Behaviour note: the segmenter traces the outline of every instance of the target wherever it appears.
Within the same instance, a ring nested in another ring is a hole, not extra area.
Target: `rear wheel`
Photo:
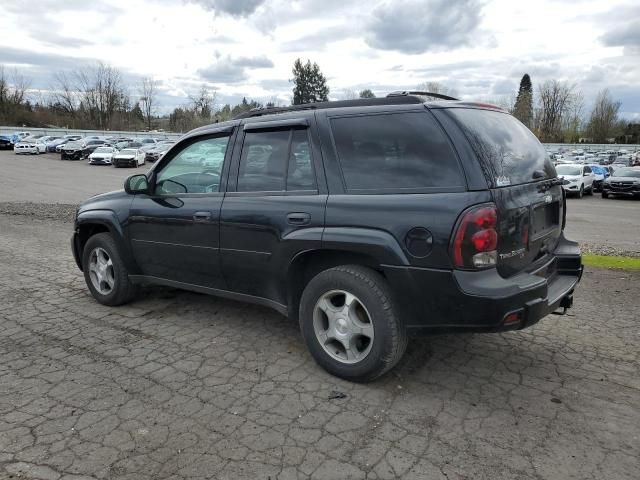
[[[331,374],[349,380],[363,382],[374,380],[396,365],[404,353],[407,342],[406,333],[400,319],[388,284],[380,274],[371,269],[355,265],[348,265],[332,268],[322,272],[312,279],[304,290],[300,305],[300,324],[303,337],[315,361]]]
[[[601,195],[603,199],[607,199],[609,195],[607,194],[609,193],[604,192],[603,191]]]
[[[83,270],[86,283],[93,297],[101,304],[115,306],[129,302],[135,296],[136,288],[129,280],[128,273],[117,247],[111,235],[107,233],[100,233],[91,237],[86,244],[83,251]]]

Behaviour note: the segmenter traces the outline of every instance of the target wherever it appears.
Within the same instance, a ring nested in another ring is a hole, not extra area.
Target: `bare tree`
[[[71,115],[75,115],[80,101],[79,93],[73,80],[66,72],[61,71],[54,74],[54,78],[55,84],[53,89],[55,98],[61,107],[64,110]]]
[[[418,85],[417,88],[418,91],[422,91],[439,94],[446,95],[453,97],[457,97],[457,91],[439,82],[427,81],[429,82],[424,82]]]
[[[123,93],[122,77],[119,71],[115,68],[109,65],[99,62],[96,66],[86,71],[76,72],[76,77],[78,88],[81,93],[82,103],[87,110],[90,118],[95,126],[101,129],[106,129],[110,128],[112,119],[119,106]]]
[[[29,108],[26,96],[30,83],[28,79],[20,74],[15,69],[10,78],[5,71],[4,66],[0,65],[0,120],[3,122],[21,123],[20,118],[24,118],[23,112]]]
[[[359,98],[359,97],[358,93],[354,90],[349,88],[346,88],[342,90],[340,97],[341,100],[353,100]]]
[[[192,108],[194,113],[203,120],[208,121],[210,120],[214,111],[214,106],[216,98],[216,92],[205,85],[202,85],[197,95],[189,97],[192,103]]]
[[[534,119],[534,123],[538,131],[538,135],[541,141],[546,142],[556,142],[562,140],[562,121],[567,112],[575,87],[564,82],[560,82],[556,80],[549,80],[540,85],[538,91],[538,107],[534,113],[538,117]]]
[[[584,96],[580,90],[572,94],[567,107],[567,113],[564,117],[562,126],[564,141],[571,143],[578,143],[581,133],[584,129],[585,120],[584,119]]]
[[[157,97],[157,82],[148,77],[142,78],[142,83],[140,91],[141,99],[140,97],[141,106],[147,125],[147,129],[151,131],[152,125],[152,118],[155,113]]]
[[[596,98],[594,106],[590,116],[588,127],[589,134],[595,143],[605,143],[607,140],[615,135],[619,125],[618,116],[619,109],[621,104],[617,101],[613,101],[608,90],[604,89],[599,92]]]

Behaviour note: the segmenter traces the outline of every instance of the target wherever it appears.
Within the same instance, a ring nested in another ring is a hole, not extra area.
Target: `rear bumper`
[[[535,271],[503,279],[494,268],[478,272],[434,270],[409,267],[386,267],[385,273],[393,286],[402,308],[406,326],[410,333],[427,333],[433,330],[448,330],[486,332],[494,332],[527,328],[561,307],[572,307],[574,290],[581,278],[583,270],[580,251],[577,243],[569,241],[562,236],[557,249],[547,262]],[[516,318],[513,323],[505,324],[505,320],[512,313]]]

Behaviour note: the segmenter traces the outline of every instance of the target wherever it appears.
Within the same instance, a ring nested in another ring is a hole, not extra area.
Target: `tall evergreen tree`
[[[294,85],[293,92],[293,104],[296,105],[328,100],[329,89],[326,83],[326,79],[321,72],[317,63],[311,63],[309,59],[304,65],[299,58],[295,61],[292,72],[294,77],[293,80]]]
[[[524,74],[521,80],[518,93],[514,107],[514,116],[520,120],[525,125],[529,128],[532,128],[533,118],[533,94],[532,83],[529,74]]]

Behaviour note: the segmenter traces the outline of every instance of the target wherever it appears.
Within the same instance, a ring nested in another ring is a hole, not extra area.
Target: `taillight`
[[[496,265],[497,257],[498,234],[496,230],[497,222],[497,213],[495,205],[489,204],[472,208],[464,213],[456,229],[453,242],[453,255],[454,265],[459,268],[470,268],[475,269],[492,267]]]

